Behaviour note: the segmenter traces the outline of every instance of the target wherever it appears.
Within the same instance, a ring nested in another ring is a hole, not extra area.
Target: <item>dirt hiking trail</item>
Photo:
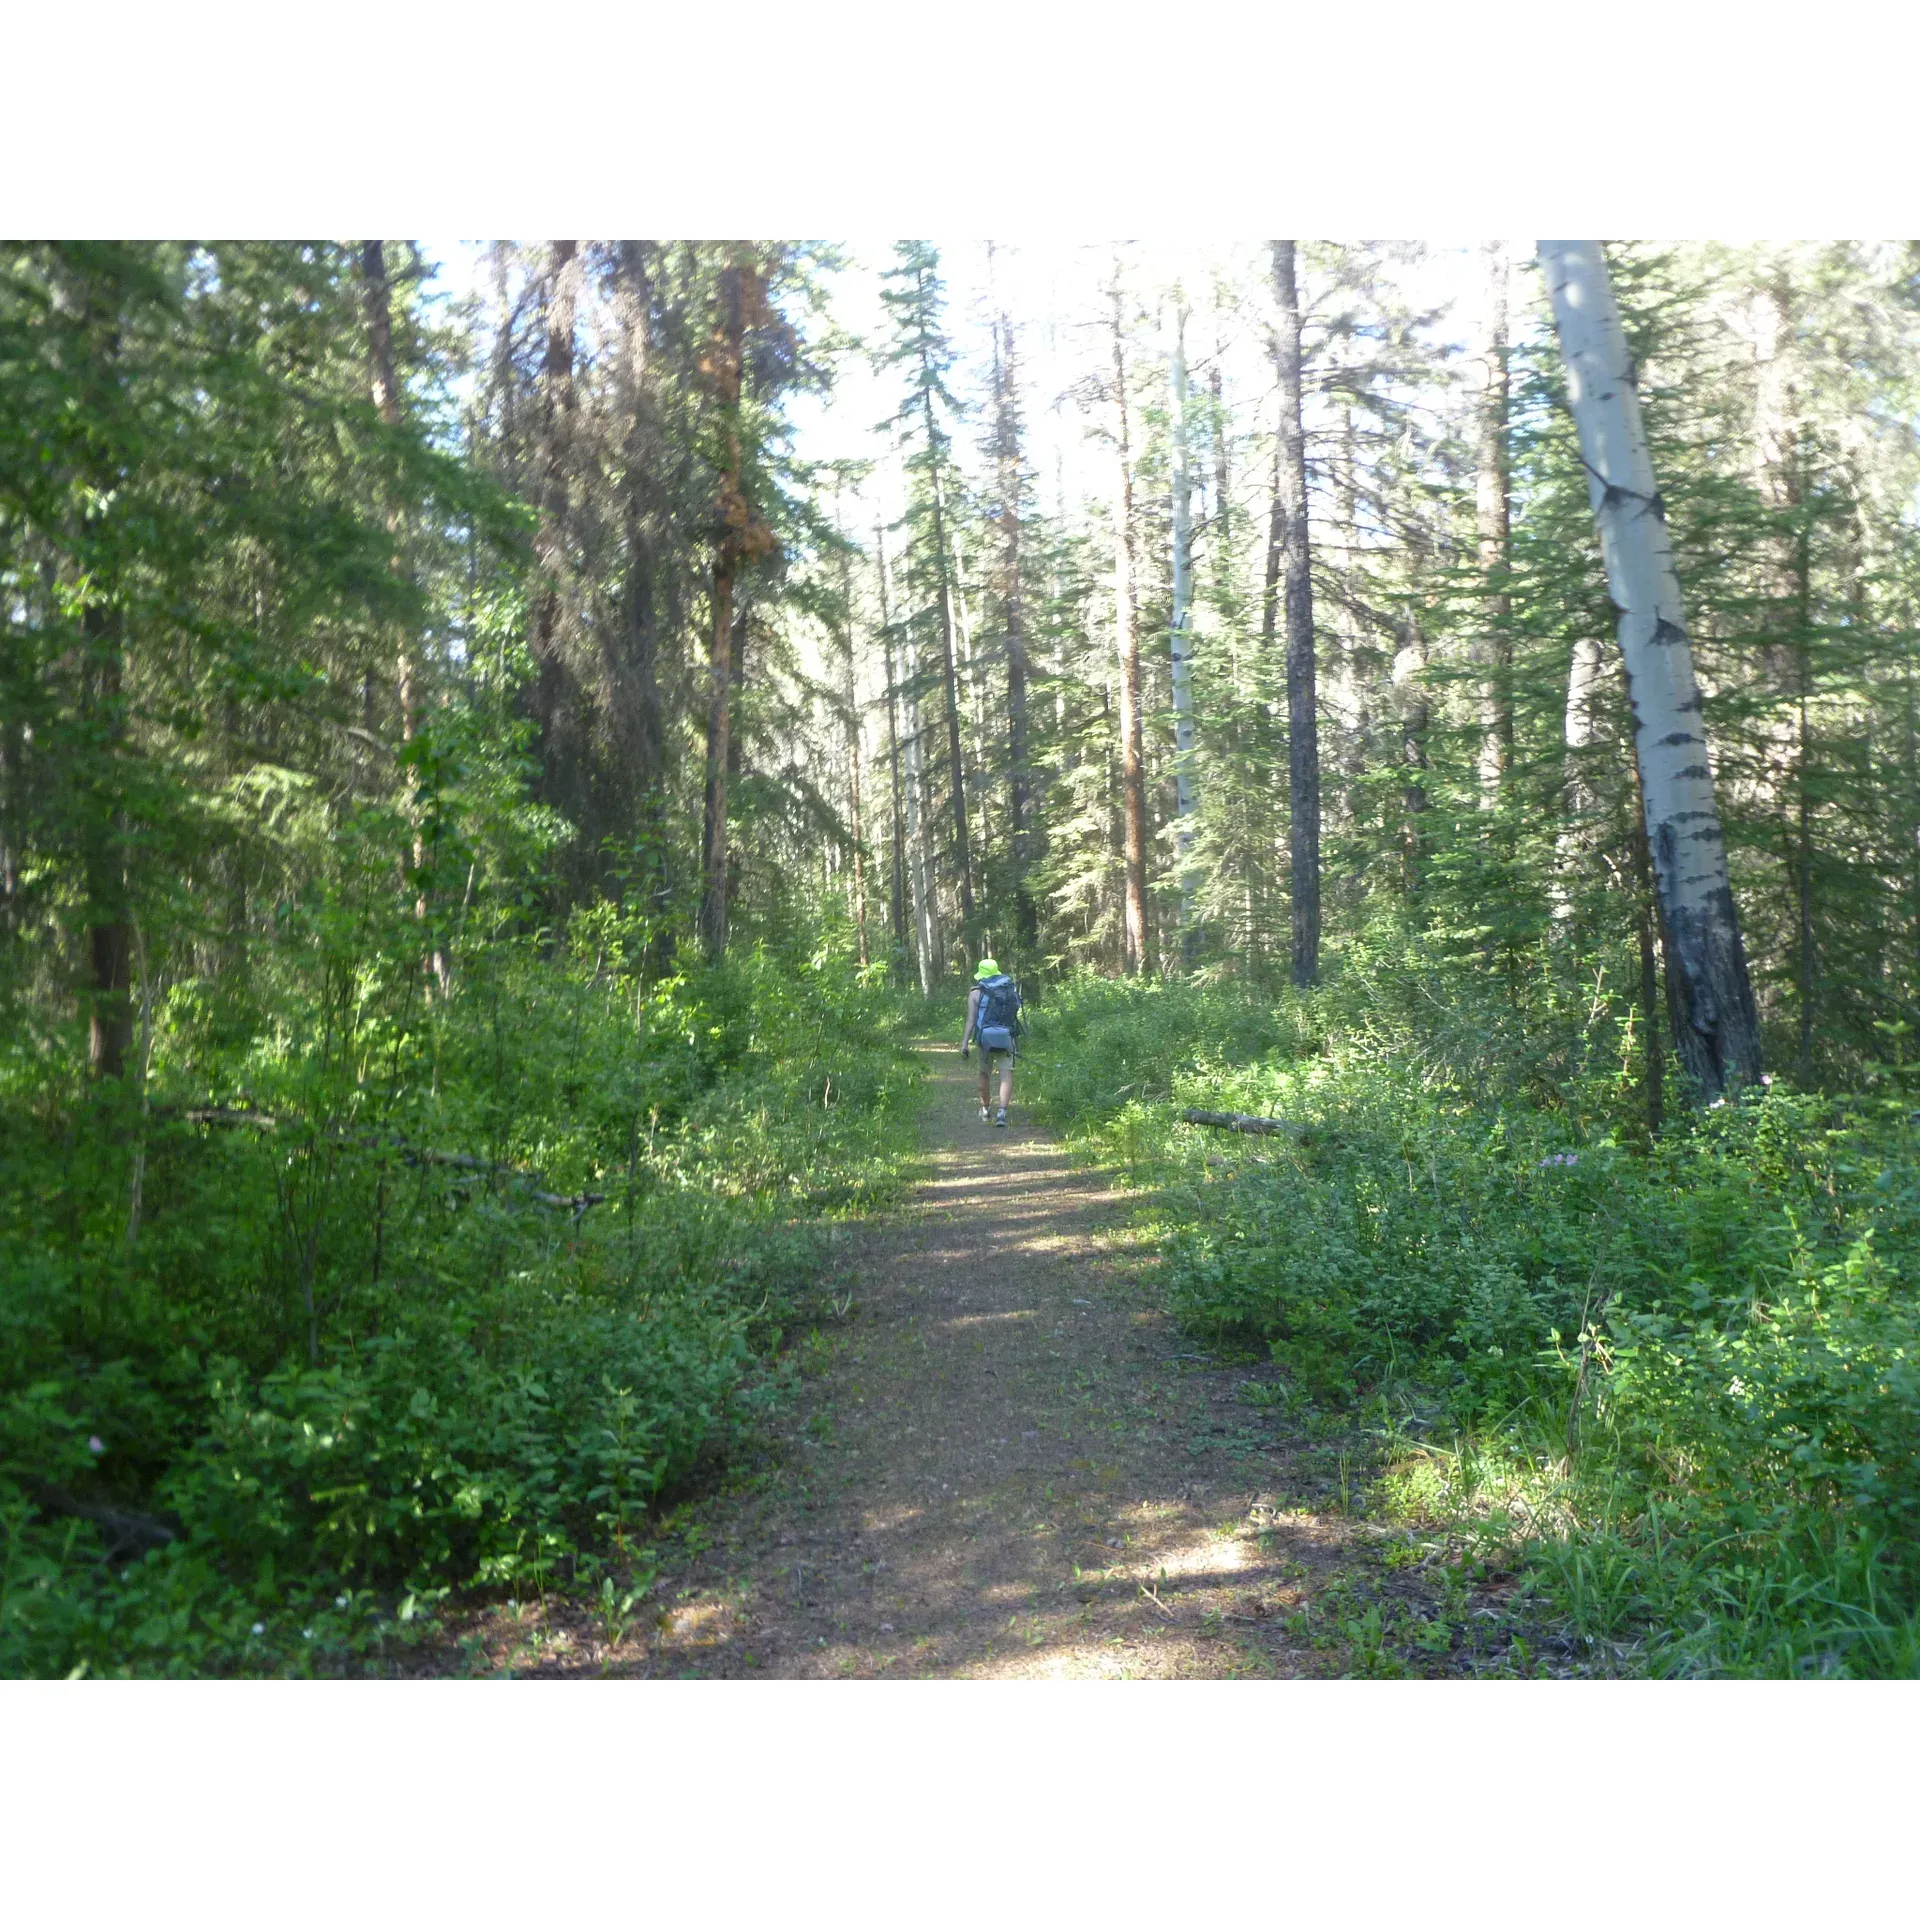
[[[1242,1387],[1274,1373],[1190,1353],[1159,1302],[1152,1260],[1129,1242],[1126,1198],[1018,1112],[1005,1132],[979,1122],[974,1073],[953,1050],[928,1043],[923,1178],[892,1213],[845,1230],[852,1294],[843,1318],[808,1338],[802,1388],[763,1450],[716,1490],[667,1516],[654,1589],[617,1635],[590,1610],[547,1607],[516,1620],[498,1613],[464,1643],[469,1671],[649,1677],[1261,1677],[1360,1671],[1461,1671],[1439,1598],[1415,1571],[1388,1572],[1398,1535],[1350,1517],[1365,1451],[1357,1436],[1306,1432],[1294,1418],[1243,1400]]]

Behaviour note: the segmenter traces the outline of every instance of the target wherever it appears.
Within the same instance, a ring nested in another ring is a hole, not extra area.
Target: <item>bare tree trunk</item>
[[[1510,565],[1510,497],[1507,440],[1510,397],[1508,365],[1508,255],[1505,241],[1490,241],[1483,246],[1484,290],[1480,340],[1474,364],[1476,445],[1476,519],[1480,568],[1487,588],[1485,624],[1474,651],[1480,671],[1481,732],[1479,766],[1482,805],[1496,805],[1513,759],[1511,600],[1506,584]]]
[[[1194,822],[1198,804],[1193,767],[1195,742],[1191,662],[1191,486],[1187,442],[1188,380],[1185,346],[1186,306],[1177,295],[1170,373],[1172,464],[1172,601],[1170,621],[1171,687],[1175,717],[1176,855],[1181,892],[1180,921],[1183,956],[1191,962],[1197,946],[1196,891],[1198,876],[1193,868]]]
[[[541,578],[537,591],[531,649],[535,661],[534,716],[543,794],[551,802],[577,799],[580,768],[575,763],[573,690],[560,645],[561,603],[566,560],[570,454],[574,409],[575,317],[579,277],[576,241],[555,241],[550,262],[538,495],[541,520],[535,539],[535,558]]]
[[[1649,1135],[1658,1137],[1664,1122],[1664,1067],[1659,1018],[1659,978],[1656,957],[1656,938],[1659,917],[1642,806],[1632,828],[1633,877],[1635,893],[1635,927],[1639,961],[1640,1008],[1642,1024],[1644,1094]]]
[[[1292,978],[1298,988],[1318,983],[1321,928],[1320,897],[1320,811],[1316,673],[1302,396],[1302,328],[1295,268],[1295,241],[1273,241],[1273,273],[1279,317],[1274,355],[1279,381],[1279,481],[1275,509],[1282,522],[1289,725]]]
[[[1012,861],[1016,943],[1023,952],[1034,951],[1039,925],[1028,878],[1032,855],[1030,824],[1031,796],[1028,712],[1028,663],[1021,547],[1025,485],[1015,343],[1009,314],[1000,310],[995,325],[993,452],[996,464],[999,592],[1007,658],[1009,832]]]
[[[82,620],[87,717],[99,743],[94,753],[107,764],[88,782],[83,829],[83,869],[87,895],[88,953],[90,967],[89,1066],[95,1079],[121,1079],[134,1031],[131,974],[133,937],[124,836],[125,821],[117,803],[112,767],[125,735],[126,714],[123,696],[123,645],[119,611],[88,604]]]
[[[1803,1076],[1811,1074],[1816,1013],[1818,958],[1812,910],[1813,804],[1810,780],[1812,673],[1811,641],[1812,591],[1810,543],[1804,520],[1797,530],[1793,560],[1796,624],[1794,647],[1795,741],[1794,749],[1795,843],[1796,984],[1798,1005],[1798,1069]],[[1799,489],[1797,472],[1793,477],[1796,502]]]
[[[1600,639],[1582,634],[1573,643],[1563,717],[1566,774],[1562,798],[1563,818],[1557,836],[1555,872],[1552,885],[1554,919],[1564,923],[1574,912],[1574,878],[1590,856],[1593,818],[1599,806],[1589,763],[1595,741],[1598,691],[1604,668]]]
[[[849,770],[853,851],[853,900],[860,967],[864,970],[870,963],[868,936],[861,778],[862,746],[858,679],[855,656],[851,552],[841,528],[841,537],[839,568],[843,628],[844,706],[844,731]]]
[[[1668,940],[1668,982],[1677,1050],[1688,1075],[1701,1090],[1718,1096],[1730,1082],[1757,1078],[1762,1067],[1758,1022],[1729,876],[1701,710],[1665,518],[1655,483],[1626,345],[1599,242],[1543,241],[1538,244],[1567,370],[1569,390],[1613,600],[1621,612],[1618,631],[1635,723],[1635,747],[1643,788],[1643,814]]]
[[[372,397],[379,417],[390,428],[401,423],[400,393],[392,347],[390,283],[385,262],[383,241],[373,240],[362,244],[362,266],[367,320]],[[418,727],[418,698],[412,649],[403,636],[395,663],[404,741],[412,742]],[[388,509],[387,528],[390,536],[399,533],[400,517],[397,507]],[[397,554],[393,564],[400,565]]]
[[[748,548],[752,512],[744,490],[740,411],[743,377],[743,345],[748,315],[758,310],[760,299],[758,265],[743,248],[721,277],[721,314],[708,354],[715,401],[722,423],[722,473],[717,505],[718,536],[711,580],[706,767],[703,800],[703,860],[699,931],[704,953],[713,961],[725,950],[728,923],[728,777],[734,757],[732,734],[736,664],[734,658],[734,600],[738,567]]]
[[[1149,964],[1145,899],[1145,802],[1141,672],[1133,578],[1133,512],[1129,410],[1127,398],[1123,308],[1119,264],[1116,258],[1110,291],[1114,393],[1117,416],[1117,487],[1115,511],[1115,609],[1118,664],[1124,883],[1122,962],[1128,976],[1142,972]]]
[[[363,242],[362,258],[372,397],[380,420],[390,428],[401,424],[400,390],[392,346],[391,293],[382,240]],[[411,861],[416,917],[424,923],[428,918],[431,881],[422,824],[422,808],[417,774],[410,762],[404,767],[404,806],[413,826]],[[403,628],[396,650],[396,679],[403,743],[412,743],[418,735],[420,705],[415,660],[409,637]],[[425,961],[430,971],[429,992],[435,987],[444,995],[450,984],[451,962],[442,945],[433,941]],[[397,542],[403,526],[399,507],[390,505],[386,517],[387,534]],[[397,550],[389,563],[397,574],[403,564]]]
[[[1367,767],[1366,756],[1372,721],[1366,672],[1362,657],[1362,634],[1355,606],[1358,598],[1358,519],[1359,461],[1353,407],[1343,396],[1337,408],[1338,425],[1329,459],[1333,496],[1333,541],[1340,553],[1340,581],[1333,619],[1329,706],[1335,721],[1333,754],[1340,777],[1330,805],[1335,818],[1349,829],[1356,826]]]
[[[921,340],[922,402],[929,449],[928,469],[932,487],[932,523],[951,796],[954,852],[965,950],[971,960],[977,938],[966,778],[961,736],[955,647],[952,563],[949,547],[940,435],[933,406],[934,379],[927,341]]]
[[[635,817],[649,876],[643,897],[656,926],[649,950],[650,965],[659,971],[671,957],[671,879],[666,805],[666,724],[658,678],[659,625],[654,576],[656,557],[650,522],[650,473],[658,439],[652,390],[651,351],[652,288],[645,242],[619,242],[616,310],[620,326],[619,397],[626,424],[621,485],[625,572],[623,595],[623,680],[632,686]]]
[[[880,585],[881,621],[888,737],[888,759],[891,803],[889,885],[890,931],[896,953],[904,953],[908,945],[899,734],[892,631],[883,532],[876,524],[875,547]]]
[[[1429,663],[1429,642],[1417,615],[1410,613],[1399,622],[1397,642],[1390,670],[1393,703],[1399,723],[1401,764],[1404,776],[1401,790],[1403,882],[1410,893],[1419,885],[1422,850],[1420,816],[1427,810],[1428,796],[1421,777],[1428,769],[1427,739],[1430,726],[1430,706],[1425,677]]]
[[[918,662],[910,620],[902,626],[903,663],[905,670],[905,716],[908,723],[904,745],[906,765],[906,829],[917,970],[923,996],[930,997],[936,969],[932,891],[926,841],[923,752],[918,702]],[[888,563],[883,545],[879,551],[883,620],[887,621],[890,598]]]

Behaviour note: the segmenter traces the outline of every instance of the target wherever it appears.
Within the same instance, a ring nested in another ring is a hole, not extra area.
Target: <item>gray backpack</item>
[[[1020,1015],[1021,997],[1017,985],[1009,975],[1002,973],[980,983],[975,1029],[979,1044],[990,1051],[1014,1050],[1021,1031]]]

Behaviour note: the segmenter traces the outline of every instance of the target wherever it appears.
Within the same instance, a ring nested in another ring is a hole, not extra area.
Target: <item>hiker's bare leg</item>
[[[981,1108],[985,1108],[990,1104],[991,1082],[991,1056],[983,1050],[981,1054],[981,1064],[979,1072],[979,1097]]]
[[[1013,1057],[1010,1053],[1001,1056],[999,1106],[1003,1111],[1009,1108],[1011,1103],[1013,1083]]]

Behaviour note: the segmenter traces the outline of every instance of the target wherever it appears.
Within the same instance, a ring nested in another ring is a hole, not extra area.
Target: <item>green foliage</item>
[[[5,1269],[0,1672],[304,1670],[371,1655],[448,1594],[601,1583],[656,1503],[738,1442],[779,1382],[779,1341],[831,1288],[815,1218],[873,1202],[895,1178],[912,1079],[888,999],[857,987],[837,959],[757,952],[648,985],[607,965],[635,931],[605,912],[583,918],[559,959],[499,940],[473,958],[456,995],[432,1009],[363,968],[351,1027],[258,1030],[241,1046],[208,1044],[203,1022],[162,1020],[150,1121],[137,1146],[82,1109],[64,1111],[66,1158],[43,1113],[9,1141],[0,1252]],[[126,1240],[130,1157],[145,1150],[141,1233]],[[123,1537],[130,1515],[177,1537],[134,1560]],[[195,1125],[182,1110],[240,1106],[269,1127]],[[606,1197],[583,1212],[535,1200],[548,1186]]]
[[[1037,1016],[1028,1094],[1091,1138],[1152,1192],[1172,1303],[1195,1334],[1269,1354],[1312,1399],[1372,1411],[1411,1449],[1389,1487],[1404,1511],[1491,1525],[1529,1540],[1537,1577],[1597,1643],[1630,1642],[1657,1670],[1914,1672],[1913,1610],[1920,1599],[1920,1484],[1911,1437],[1920,1402],[1920,1142],[1903,1102],[1764,1089],[1745,1102],[1688,1115],[1653,1143],[1607,1120],[1609,1078],[1594,1061],[1551,1102],[1528,1093],[1535,1076],[1490,1045],[1477,1065],[1435,1043],[1491,1019],[1504,995],[1463,993],[1446,1021],[1409,1021],[1394,1003],[1420,958],[1372,975],[1360,964],[1315,998],[1087,981],[1060,988]],[[1175,1123],[1187,1105],[1280,1116],[1291,1133],[1248,1138]],[[1510,1051],[1557,1051],[1537,1009]]]

